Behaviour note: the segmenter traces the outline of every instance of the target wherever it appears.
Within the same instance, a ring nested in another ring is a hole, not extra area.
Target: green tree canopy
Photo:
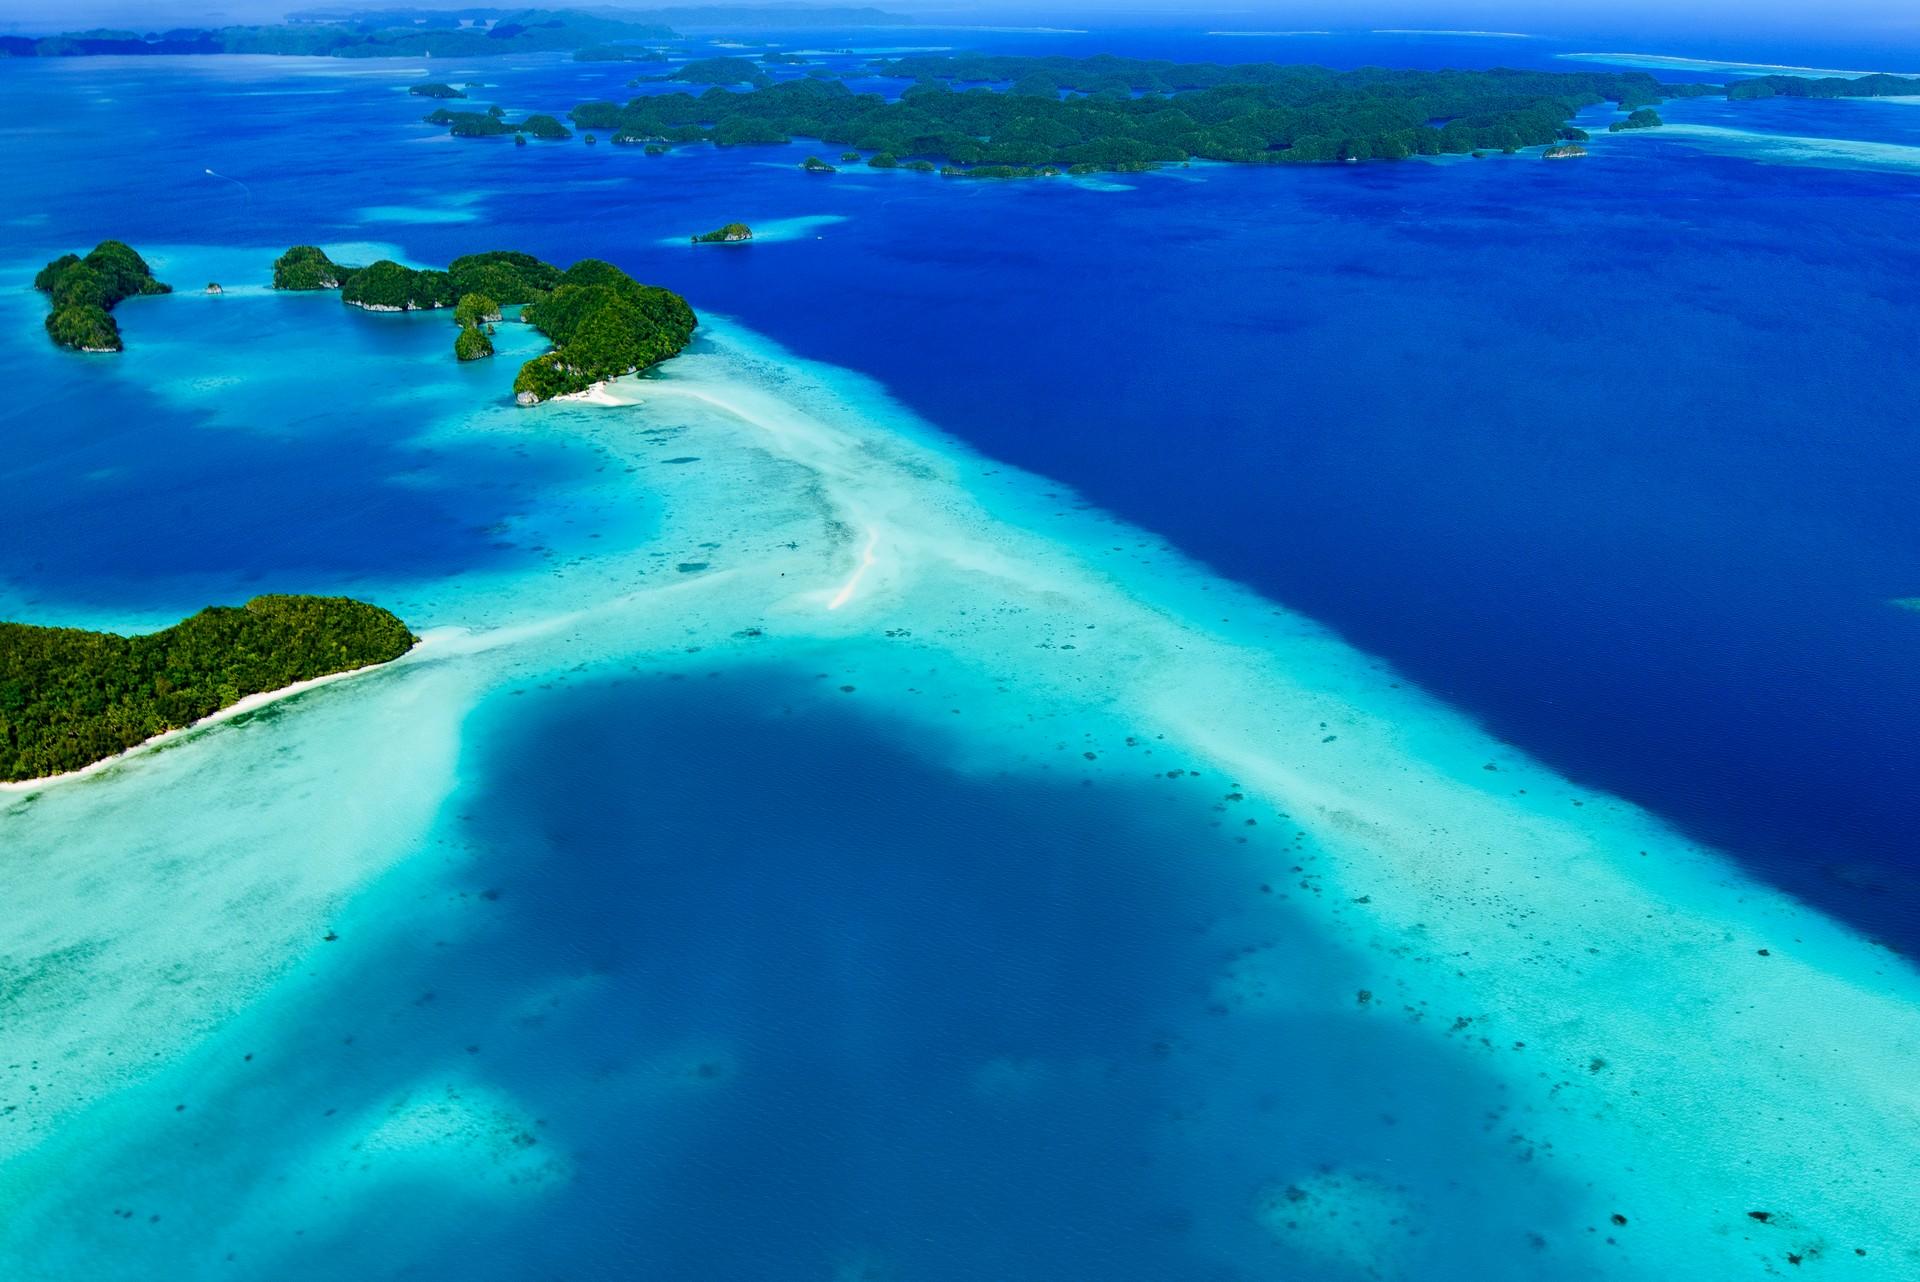
[[[354,270],[336,265],[323,250],[314,245],[293,246],[275,260],[273,271],[273,287],[280,290],[309,291],[340,288],[346,276]]]
[[[342,300],[370,310],[398,311],[451,307],[455,300],[453,284],[447,271],[414,269],[390,260],[381,260],[350,274],[342,283]]]
[[[69,252],[47,264],[35,275],[34,288],[48,295],[52,311],[44,324],[48,335],[58,345],[90,352],[116,352],[124,349],[117,323],[108,313],[127,297],[171,293],[171,287],[157,280],[145,260],[129,246],[119,240],[104,240],[82,258]]]
[[[455,322],[463,327],[501,320],[501,305],[492,298],[477,292],[466,292],[460,296],[455,309]],[[455,286],[457,291],[459,282],[455,279]]]
[[[378,607],[339,597],[261,596],[240,607],[211,607],[164,631],[138,636],[0,622],[0,779],[21,780],[70,771],[115,754],[166,731],[182,728],[251,694],[277,690],[301,681],[395,659],[417,641],[399,619]]]
[[[454,350],[457,360],[464,362],[487,358],[495,354],[491,338],[475,325],[467,325],[460,328],[456,337]]]

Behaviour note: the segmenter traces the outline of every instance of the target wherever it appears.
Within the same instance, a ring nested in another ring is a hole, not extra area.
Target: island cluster
[[[456,258],[446,270],[412,268],[387,259],[360,267],[336,264],[321,248],[309,245],[290,248],[274,263],[274,288],[294,291],[339,290],[343,301],[366,310],[392,312],[450,308],[459,327],[454,346],[458,360],[482,359],[493,354],[492,329],[509,305],[521,308],[517,316],[552,341],[552,349],[522,365],[514,384],[516,399],[524,405],[586,390],[603,381],[642,370],[681,352],[691,339],[698,318],[680,294],[638,282],[619,268],[600,260],[583,260],[563,269],[520,251],[491,251]]]
[[[372,604],[339,597],[261,596],[240,607],[211,607],[167,629],[139,636],[0,622],[0,780],[34,780],[80,769],[262,693],[396,659],[418,640],[396,616]],[[380,312],[450,309],[458,325],[454,354],[463,361],[492,355],[491,333],[509,305],[554,346],[520,368],[515,395],[524,405],[584,390],[603,380],[643,369],[680,352],[690,340],[698,319],[680,295],[641,283],[603,260],[583,260],[563,269],[522,252],[494,251],[457,258],[446,270],[419,269],[386,259],[359,267],[336,263],[321,247],[295,245],[273,263],[273,286],[286,291],[337,290],[348,305]],[[45,265],[33,283],[52,303],[45,328],[56,343],[86,351],[120,351],[123,343],[110,309],[129,296],[171,293],[134,248],[108,239],[83,256],[69,253]]]

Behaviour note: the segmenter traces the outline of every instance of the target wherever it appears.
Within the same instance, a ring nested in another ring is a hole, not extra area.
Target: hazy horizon
[[[1189,7],[1170,5],[1161,0],[1051,0],[1036,4],[991,0],[958,5],[949,0],[852,0],[847,4],[793,4],[793,8],[866,7],[885,9],[926,23],[1145,26],[1233,30],[1326,28],[1340,30],[1399,28],[1496,31],[1565,39],[1631,36],[1713,38],[1716,43],[1803,41],[1812,49],[1883,40],[1896,47],[1920,42],[1920,10],[1886,0],[1836,0],[1814,12],[1800,5],[1744,3],[1740,0],[1703,0],[1678,13],[1663,0],[1583,1],[1542,12],[1539,5],[1513,0],[1302,0],[1286,3]],[[512,4],[481,6],[454,0],[423,0],[417,3],[342,5],[263,0],[235,0],[220,4],[155,4],[148,0],[79,0],[75,3],[10,5],[0,30],[40,35],[106,25],[144,32],[169,28],[278,21],[290,12],[316,8],[515,8]],[[578,4],[570,7],[636,10],[740,7],[697,0],[687,4]],[[568,8],[561,0],[529,7]]]

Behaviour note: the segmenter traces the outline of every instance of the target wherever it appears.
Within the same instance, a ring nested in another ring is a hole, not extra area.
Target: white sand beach
[[[0,781],[0,792],[32,793],[101,774],[125,764],[135,757],[175,743],[187,737],[315,689],[368,673],[389,665],[382,663],[353,668],[294,683],[271,691],[256,692],[187,725],[151,737],[123,751],[75,770],[28,780]],[[430,640],[423,635],[407,654],[387,662],[397,663],[417,654]]]

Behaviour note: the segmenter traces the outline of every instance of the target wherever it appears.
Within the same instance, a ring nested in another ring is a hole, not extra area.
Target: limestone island
[[[210,607],[167,629],[137,636],[0,621],[0,781],[29,781],[82,769],[252,698],[392,660],[408,652],[418,640],[396,616],[375,606],[345,597],[258,596],[241,607]]]
[[[488,358],[494,355],[494,349],[489,331],[473,325],[460,327],[456,336],[454,348],[456,359],[465,362]]]
[[[756,74],[747,60],[705,60],[673,74],[676,81],[729,86],[698,92],[643,92],[627,99],[578,102],[569,114],[573,127],[605,134],[618,144],[785,146],[804,138],[821,146],[802,168],[822,175],[835,169],[823,156],[871,166],[981,178],[1042,178],[1063,173],[1126,172],[1198,160],[1251,164],[1322,164],[1500,152],[1583,141],[1570,122],[1584,110],[1609,102],[1624,114],[1672,100],[1725,93],[1719,86],[1662,83],[1647,72],[1355,69],[1276,63],[1185,63],[1111,56],[1073,57],[928,52],[775,80]],[[897,95],[861,91],[857,85],[875,75],[907,85]]]
[[[295,246],[274,263],[275,288],[291,290],[339,289],[343,301],[366,310],[395,312],[451,308],[460,327],[454,343],[456,359],[468,362],[492,356],[491,326],[503,318],[503,306],[520,305],[519,319],[547,337],[554,347],[522,365],[514,384],[516,402],[525,406],[586,390],[609,379],[638,372],[680,353],[691,339],[698,318],[683,297],[668,290],[640,283],[612,264],[588,258],[563,269],[519,251],[493,251],[456,258],[446,270],[412,268],[386,259],[364,267],[337,264],[318,246]]]
[[[171,293],[171,287],[157,280],[145,260],[127,244],[116,240],[104,240],[83,258],[70,252],[47,264],[34,278],[34,288],[50,297],[51,311],[44,325],[54,344],[88,353],[120,352],[125,348],[111,311],[123,298]]]
[[[1564,142],[1547,147],[1542,156],[1548,160],[1558,160],[1583,157],[1589,154],[1585,147],[1573,142]]]
[[[313,291],[337,289],[341,287],[345,275],[352,271],[334,264],[326,253],[316,246],[294,246],[281,255],[273,264],[273,289],[289,291]]]
[[[274,261],[273,288],[285,291],[340,290],[343,302],[371,311],[394,312],[454,307],[456,299],[450,276],[444,272],[417,270],[387,259],[364,266],[340,265],[317,246],[294,246]]]
[[[461,297],[455,308],[455,322],[459,327],[454,346],[456,359],[465,362],[488,358],[494,354],[492,339],[495,324],[503,319],[502,307],[490,297],[476,292],[470,292]]]
[[[753,233],[747,225],[736,222],[731,222],[713,230],[695,235],[690,238],[692,244],[734,244],[753,240]]]
[[[351,274],[341,285],[342,302],[368,310],[387,312],[437,309],[456,305],[456,297],[450,276],[446,272],[412,269],[391,260],[381,260]]]
[[[526,136],[549,140],[565,140],[573,134],[558,118],[548,114],[533,113],[517,123],[505,119],[503,110],[496,105],[484,112],[466,111],[453,111],[443,107],[424,118],[426,123],[448,127],[451,134],[460,137],[483,137],[513,134],[518,141]]]
[[[1661,116],[1650,107],[1641,107],[1631,112],[1625,119],[1612,122],[1609,126],[1609,132],[1617,132],[1655,128],[1662,126],[1664,122]]]
[[[464,91],[448,84],[433,82],[412,85],[407,92],[411,95],[439,99],[463,99],[468,96]]]

